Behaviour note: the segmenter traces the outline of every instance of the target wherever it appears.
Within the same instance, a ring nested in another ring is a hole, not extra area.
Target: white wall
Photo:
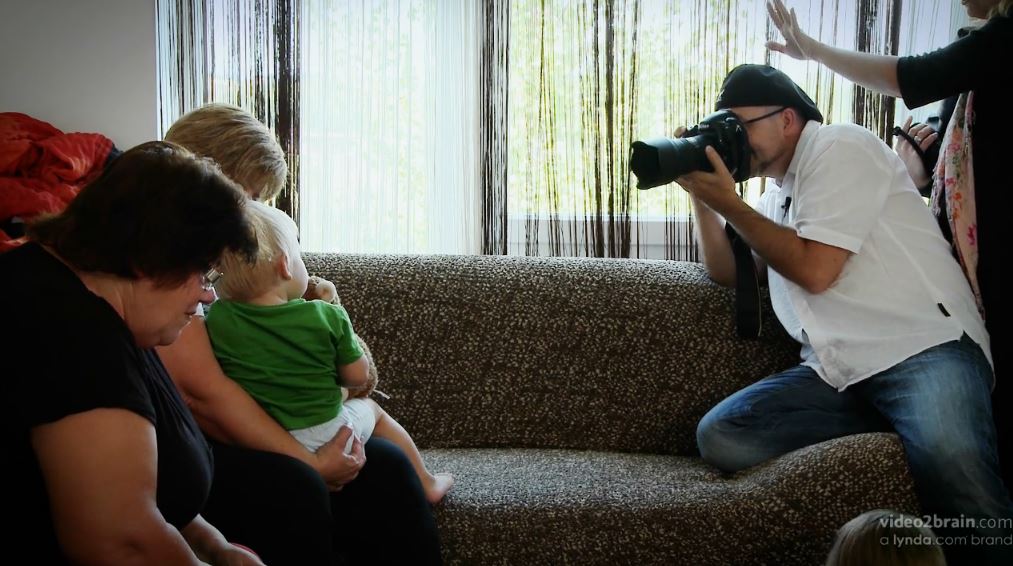
[[[0,0],[0,111],[21,112],[50,123],[61,130],[103,133],[122,149],[156,138],[156,77],[154,0]]]

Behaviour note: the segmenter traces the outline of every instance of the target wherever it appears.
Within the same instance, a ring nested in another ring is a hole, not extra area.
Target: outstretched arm
[[[766,42],[766,47],[770,50],[780,52],[799,60],[813,60],[821,63],[833,71],[864,87],[895,97],[901,97],[897,74],[898,57],[894,56],[872,54],[832,47],[816,40],[806,34],[800,29],[794,9],[788,10],[782,0],[768,0],[766,6],[771,21],[784,37],[784,44],[771,41]]]

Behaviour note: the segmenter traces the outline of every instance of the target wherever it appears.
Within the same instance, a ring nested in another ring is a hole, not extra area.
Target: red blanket
[[[20,113],[0,113],[0,223],[17,217],[27,221],[40,214],[59,212],[75,197],[80,189],[100,174],[113,147],[111,140],[99,134],[74,133],[66,134],[49,124]],[[0,229],[0,252],[18,246],[23,239],[11,239]]]

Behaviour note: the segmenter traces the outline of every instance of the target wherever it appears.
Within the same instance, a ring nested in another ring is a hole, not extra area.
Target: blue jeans
[[[697,427],[697,442],[704,460],[726,472],[734,472],[806,446],[842,436],[870,432],[895,431],[901,438],[923,512],[936,518],[1006,519],[1002,527],[966,529],[933,528],[938,537],[967,537],[967,544],[958,543],[944,549],[951,564],[1013,564],[1013,546],[1009,546],[1013,504],[1000,478],[990,397],[992,371],[980,348],[965,335],[961,339],[935,346],[840,392],[823,381],[810,367],[798,366],[766,378],[726,398],[707,413]],[[1005,537],[1005,544],[972,544],[976,537]]]

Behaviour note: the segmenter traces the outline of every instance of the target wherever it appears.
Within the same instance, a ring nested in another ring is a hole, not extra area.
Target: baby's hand
[[[329,281],[312,275],[309,279],[308,286],[303,298],[307,300],[319,299],[332,304],[340,304],[335,285]]]

